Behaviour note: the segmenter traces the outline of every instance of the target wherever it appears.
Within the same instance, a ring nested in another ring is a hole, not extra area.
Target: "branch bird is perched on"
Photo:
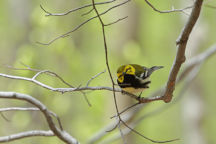
[[[126,64],[128,65],[123,65],[119,67],[117,71],[117,75],[118,79],[117,80],[118,84],[123,90],[127,92],[132,93],[142,92],[144,89],[149,88],[149,85],[151,82],[149,78],[152,73],[156,70],[163,68],[163,66],[154,66],[150,68],[149,68],[135,64]]]

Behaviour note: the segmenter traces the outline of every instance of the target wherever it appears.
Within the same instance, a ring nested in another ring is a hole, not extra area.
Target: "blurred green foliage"
[[[106,69],[102,33],[99,21],[95,19],[85,25],[73,33],[68,37],[59,39],[49,46],[44,46],[36,43],[36,41],[43,42],[48,42],[58,36],[72,29],[85,20],[95,15],[94,11],[86,16],[80,16],[91,8],[89,8],[63,17],[44,17],[45,13],[41,9],[39,5],[41,4],[49,11],[55,13],[65,12],[73,8],[81,6],[88,1],[62,0],[64,1],[50,0],[44,1],[40,0],[36,1],[20,0],[21,1],[4,0],[0,0],[0,65],[1,63],[0,72],[28,77],[32,77],[35,72],[11,70],[2,65],[5,64],[20,68],[24,67],[21,62],[33,68],[42,70],[47,69],[55,72],[61,76],[68,82],[74,86],[85,86],[88,80],[96,74]],[[151,88],[144,92],[142,96],[147,96],[165,83],[168,77],[171,66],[175,57],[176,50],[175,41],[180,33],[188,16],[182,13],[160,14],[154,11],[142,0],[135,0],[108,13],[103,18],[106,24],[124,16],[129,16],[127,19],[116,24],[106,27],[109,60],[112,73],[115,80],[117,79],[115,73],[118,66],[128,63],[135,63],[147,66],[161,65],[166,67],[159,71],[152,76],[152,81]],[[13,91],[28,94],[38,99],[46,105],[51,110],[61,117],[64,129],[84,144],[93,134],[113,120],[109,118],[115,114],[115,110],[112,93],[105,91],[91,91],[87,92],[87,96],[93,107],[89,107],[80,92],[62,94],[50,91],[28,82],[7,79],[0,77],[0,91]],[[182,140],[173,143],[179,144],[184,143],[184,135],[185,131],[182,110],[185,102],[181,100],[165,111],[147,119],[137,126],[136,129],[145,135],[157,140],[165,140],[180,137]],[[214,135],[216,131],[215,100],[215,63],[216,57],[214,56],[204,64],[196,80],[192,83],[194,91],[201,91],[201,96],[204,106],[204,113],[203,120],[200,127],[207,142],[212,144],[216,142]],[[23,131],[35,129],[49,129],[42,114],[38,112],[9,112],[4,114],[12,121],[7,122],[0,116],[0,136],[6,135]],[[216,31],[215,27],[216,23],[216,10],[207,7],[203,7],[201,16],[193,32],[200,36],[198,39],[191,38],[189,43],[199,43],[195,48],[196,52],[188,47],[187,56],[195,55],[203,51],[216,42]],[[173,5],[177,8],[185,7],[192,4],[185,1],[175,1],[168,0],[164,1],[152,1],[152,4],[159,9],[165,10],[170,9]],[[42,143],[47,144],[62,143],[58,138],[52,137],[41,137],[39,138],[29,138],[11,142],[14,144],[32,143],[30,144]],[[111,86],[111,82],[107,72],[91,82],[91,86]],[[55,78],[51,76],[41,75],[39,80],[54,87],[67,87]],[[23,102],[12,100],[0,100],[0,107],[19,106],[27,107],[32,105]],[[144,108],[137,116],[141,116],[165,104],[162,102],[155,102]],[[130,134],[130,138],[133,137],[134,144],[139,144],[148,141],[134,134]],[[101,12],[114,4],[97,6]],[[174,96],[177,96],[180,86],[177,87]],[[125,96],[120,96],[119,100],[124,102]],[[114,144],[121,143],[121,140],[112,143]],[[215,1],[208,4],[216,5]],[[111,133],[119,133],[117,130]],[[189,97],[186,92],[185,97]]]

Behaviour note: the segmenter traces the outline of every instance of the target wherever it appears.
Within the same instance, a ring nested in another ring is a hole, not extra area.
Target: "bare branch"
[[[46,16],[64,16],[76,11],[86,8],[90,7],[93,5],[91,4],[86,4],[86,5],[73,9],[68,11],[64,13],[54,13],[48,12],[48,11],[44,9],[42,5],[40,5],[41,9],[46,13]],[[101,5],[111,3],[117,1],[115,0],[112,0],[108,1],[95,3],[95,5]]]
[[[110,87],[104,87],[106,86],[98,87],[85,87],[69,88],[54,88],[50,86],[36,80],[32,80],[32,78],[23,77],[19,76],[9,75],[1,73],[0,72],[0,77],[3,77],[11,79],[19,80],[28,81],[33,83],[39,86],[49,90],[63,93],[77,91],[92,90],[105,90],[112,91],[114,90]],[[113,89],[117,92],[121,92],[123,91],[119,88],[118,88]]]
[[[13,99],[22,100],[32,104],[38,108],[40,109],[40,110],[44,115],[50,128],[57,137],[63,141],[69,144],[77,144],[78,142],[77,140],[70,135],[65,131],[62,130],[57,127],[56,126],[52,118],[53,112],[49,111],[46,107],[46,106],[36,99],[28,95],[14,92],[0,92],[0,98],[11,99]]]
[[[167,84],[165,93],[164,94],[163,98],[164,102],[170,102],[172,98],[174,89],[175,89],[176,78],[181,66],[183,62],[184,64],[185,58],[185,51],[188,39],[193,28],[198,18],[200,13],[203,0],[196,0],[193,7],[190,17],[189,17],[188,21],[182,31],[177,41],[177,52],[175,60],[171,69]]]
[[[105,29],[105,25],[95,5],[95,1],[93,0],[92,1],[93,9],[95,10],[95,14],[96,13],[101,25],[103,40],[104,44],[105,56],[105,62],[109,75],[112,85],[113,90],[115,89],[115,85],[112,75],[109,64],[108,55],[108,49],[106,39]],[[124,143],[124,137],[122,132],[120,126],[120,122],[122,121],[120,115],[119,116],[119,111],[117,103],[115,91],[113,91],[113,99],[114,97],[115,106],[118,117],[117,120],[118,118],[118,124],[115,126],[119,126],[119,127],[118,127]]]
[[[154,140],[145,136],[132,128],[129,126],[124,122],[122,122],[125,126],[133,132],[146,139],[154,143],[166,143],[173,142],[179,140],[179,138],[170,140],[162,141]]]
[[[9,66],[7,65],[8,68],[15,70],[27,70],[35,72],[39,72],[31,79],[35,80],[36,78],[37,77],[41,74],[43,73],[48,74],[48,75],[57,77],[61,82],[68,86],[72,88],[74,88],[74,86],[73,86],[67,82],[60,76],[56,73],[48,70],[44,70],[34,69],[29,66],[22,63],[20,63],[26,67],[28,68],[15,68],[11,66]],[[88,99],[84,92],[83,91],[79,91],[83,94],[84,98],[89,106],[91,106],[91,104]]]
[[[89,80],[88,81],[86,85],[86,87],[88,87],[92,80],[93,80],[102,74],[106,72],[106,70],[103,71],[94,76]]]
[[[14,111],[39,111],[39,109],[34,107],[25,108],[21,107],[9,107],[7,108],[0,108],[0,113],[4,120],[5,119],[8,123],[10,121],[3,113],[3,112]]]
[[[89,14],[93,11],[95,10],[93,8],[91,9],[85,13],[84,13],[80,16],[84,16]]]
[[[34,80],[40,75],[46,72],[46,70],[42,71],[40,71],[33,76],[32,79],[33,80]]]
[[[138,105],[139,103],[140,105],[139,101],[138,103],[136,103],[126,108],[119,113],[120,115],[132,108]],[[113,116],[112,115],[111,119],[118,116],[115,116],[117,115]]]
[[[103,128],[98,132],[93,135],[88,141],[87,143],[89,144],[93,144],[101,138],[107,134],[107,132],[119,123],[119,121],[115,121],[117,120],[113,121]],[[134,110],[130,113],[129,113],[121,115],[121,119],[127,122],[129,119],[130,121],[130,119],[134,112],[135,114],[137,110]]]
[[[14,111],[39,111],[39,109],[34,107],[25,108],[21,107],[9,107],[7,108],[0,108],[0,112]]]
[[[25,77],[17,76],[9,75],[0,73],[0,76],[11,79],[22,80],[31,82],[36,84],[44,88],[54,91],[58,91],[59,90],[52,87],[38,81],[34,79]],[[72,89],[74,89],[73,87]]]
[[[60,119],[57,114],[53,113],[55,112],[50,111],[51,116],[52,114],[57,120],[60,128],[63,132],[63,127],[61,123]]]
[[[182,12],[186,14],[184,11],[188,9],[194,8],[193,7],[193,5],[191,6],[186,7],[182,9],[175,9],[173,8],[172,10],[168,10],[164,11],[159,10],[152,5],[148,0],[145,0],[146,3],[155,11],[161,13],[167,13],[178,12]]]
[[[44,70],[34,69],[29,66],[22,63],[20,63],[26,67],[28,68],[17,68],[7,65],[5,65],[9,68],[13,70],[26,70],[35,72],[39,72],[31,79],[37,79],[35,78],[39,76],[39,75],[44,73],[50,75],[50,76],[54,76],[58,78],[61,82],[70,87],[72,88],[75,86],[73,86],[67,82],[60,76],[56,73],[52,71],[48,70]]]
[[[41,4],[40,7],[46,14],[45,16],[51,16],[53,14],[51,13],[46,10],[45,9]]]
[[[53,43],[55,41],[61,38],[63,38],[69,36],[69,35],[77,30],[90,21],[98,17],[99,16],[95,16],[93,17],[92,17],[88,19],[82,23],[80,24],[70,31],[67,32],[55,38],[47,43],[37,42],[36,43],[44,45],[49,45]],[[116,5],[111,7],[105,11],[100,14],[99,15],[101,16],[112,10],[125,4],[131,1],[132,0],[126,0]]]
[[[106,24],[103,26],[109,26],[119,22],[120,21],[124,20],[125,19],[129,17],[127,16],[124,17],[119,19],[111,23]]]
[[[28,131],[15,134],[10,135],[8,136],[4,136],[0,137],[0,143],[9,142],[20,139],[29,137],[42,136],[48,137],[49,136],[54,136],[54,134],[51,130],[47,131],[38,130],[34,130],[32,131]]]

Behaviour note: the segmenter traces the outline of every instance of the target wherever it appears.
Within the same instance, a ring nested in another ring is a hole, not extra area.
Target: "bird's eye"
[[[118,79],[118,80],[121,84],[124,80],[124,77],[122,76],[121,75]]]
[[[131,68],[127,68],[125,72],[126,73],[130,73],[131,72]]]

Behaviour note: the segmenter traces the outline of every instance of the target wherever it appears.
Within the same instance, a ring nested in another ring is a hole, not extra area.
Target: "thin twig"
[[[86,5],[73,9],[68,11],[64,13],[54,13],[48,12],[48,11],[44,9],[42,5],[40,5],[41,9],[46,13],[46,16],[64,16],[76,11],[89,7],[93,6],[91,5],[93,4],[86,4]],[[95,5],[101,5],[111,3],[117,1],[115,0],[112,0],[108,1],[95,3]]]
[[[92,17],[83,22],[74,28],[72,30],[65,33],[53,39],[47,43],[37,42],[36,43],[43,45],[49,45],[56,41],[57,40],[61,38],[67,37],[68,36],[72,33],[76,31],[84,25],[90,21],[98,17],[99,16],[95,16],[93,17]],[[132,0],[126,0],[118,4],[111,7],[105,11],[100,14],[99,15],[101,16],[112,10],[125,4],[129,2],[130,1]]]
[[[138,104],[142,104],[138,102],[138,103],[133,104],[130,106],[126,108],[119,113],[120,115],[132,108],[138,105]],[[119,116],[114,115],[116,116],[112,116],[111,119]]]
[[[86,85],[86,87],[88,87],[92,80],[93,80],[98,77],[102,74],[106,72],[106,70],[103,71],[99,73],[94,76],[89,80],[88,81]]]
[[[156,140],[150,139],[152,138],[147,137],[135,130],[129,126],[123,121],[121,122],[129,129],[133,132],[142,137],[154,143],[166,143],[173,142],[179,140],[179,138],[175,139],[162,141]]]
[[[62,93],[71,92],[79,91],[90,90],[104,90],[113,91],[113,88],[109,87],[102,86],[100,87],[85,87],[69,88],[54,88],[50,86],[36,80],[32,80],[32,78],[23,77],[19,76],[9,75],[1,73],[0,72],[0,77],[8,78],[10,79],[21,80],[31,82],[39,86],[49,90],[58,92]],[[115,88],[114,91],[118,92],[122,92],[123,91],[119,88]]]
[[[69,83],[67,82],[60,76],[56,73],[48,70],[44,70],[32,69],[32,68],[28,66],[23,63],[22,64],[27,67],[27,70],[39,72],[41,71],[45,71],[45,73],[52,75],[50,76],[55,76],[56,77],[62,82],[66,85],[72,88],[74,88],[74,86],[73,86]],[[80,91],[83,95],[83,96],[89,107],[91,107],[92,106],[85,93],[86,92]]]
[[[68,86],[72,88],[74,88],[74,86],[73,86],[67,82],[60,76],[56,73],[52,71],[48,70],[44,70],[34,69],[27,65],[23,63],[20,63],[26,67],[28,68],[17,68],[7,65],[5,65],[6,67],[11,69],[14,70],[24,70],[36,72],[38,73],[32,77],[34,78],[31,79],[37,79],[35,78],[39,76],[39,75],[44,73],[50,75],[50,76],[54,76],[58,78],[61,82]]]
[[[60,119],[58,115],[51,111],[50,112],[51,116],[52,114],[57,120],[60,128],[63,132],[63,127],[61,123]]]
[[[105,29],[105,25],[95,5],[95,1],[93,0],[92,0],[92,4],[95,11],[95,13],[96,13],[101,25],[103,38],[105,53],[105,62],[109,75],[112,85],[112,88],[115,89],[115,85],[112,75],[109,64],[108,53],[108,49],[106,39]],[[113,91],[113,96],[115,104],[116,111],[118,116],[118,118],[117,118],[119,122],[117,126],[121,125],[120,124],[121,120],[122,122],[120,115],[119,116],[119,111],[117,103],[115,91]],[[121,134],[123,141],[124,143],[124,137],[122,133],[120,126],[119,129],[119,130]]]
[[[67,82],[60,76],[56,73],[49,70],[44,70],[34,69],[27,65],[23,63],[20,63],[26,67],[28,68],[17,68],[10,66],[6,65],[6,67],[7,67],[14,70],[26,70],[30,71],[37,72],[32,78],[32,80],[37,81],[36,78],[40,75],[46,73],[44,74],[48,74],[48,75],[57,77],[61,82],[68,86],[72,88],[74,88],[74,86],[73,86],[69,83]],[[92,107],[91,106],[91,104],[86,95],[83,91],[80,91],[83,95],[86,102],[87,102],[88,106]],[[64,93],[63,91],[62,93]]]
[[[0,113],[3,118],[8,122],[10,121],[3,113],[3,112],[14,111],[39,111],[39,109],[34,107],[25,108],[21,107],[10,107],[6,108],[0,108]]]
[[[105,26],[109,26],[119,22],[120,21],[124,20],[125,19],[129,17],[127,16],[124,17],[119,19],[115,21],[104,25]]]
[[[106,135],[107,135],[108,130],[113,129],[113,127],[117,125],[117,124],[120,122],[115,120],[113,121],[103,128],[98,132],[93,135],[88,141],[87,144],[95,144],[96,142],[97,141],[102,137]],[[133,112],[129,113],[127,113],[127,115],[124,114],[121,116],[122,120],[126,121],[130,120],[132,113],[134,113],[138,110],[134,110]]]
[[[84,16],[89,14],[93,11],[95,10],[93,8],[91,9],[85,13],[84,13],[80,16]]]
[[[159,10],[152,5],[148,0],[145,0],[146,3],[155,11],[163,14],[164,13],[168,13],[177,12],[181,12],[185,13],[184,10],[185,10],[193,8],[193,5],[191,6],[186,7],[182,9],[177,9],[167,10],[163,11]]]

